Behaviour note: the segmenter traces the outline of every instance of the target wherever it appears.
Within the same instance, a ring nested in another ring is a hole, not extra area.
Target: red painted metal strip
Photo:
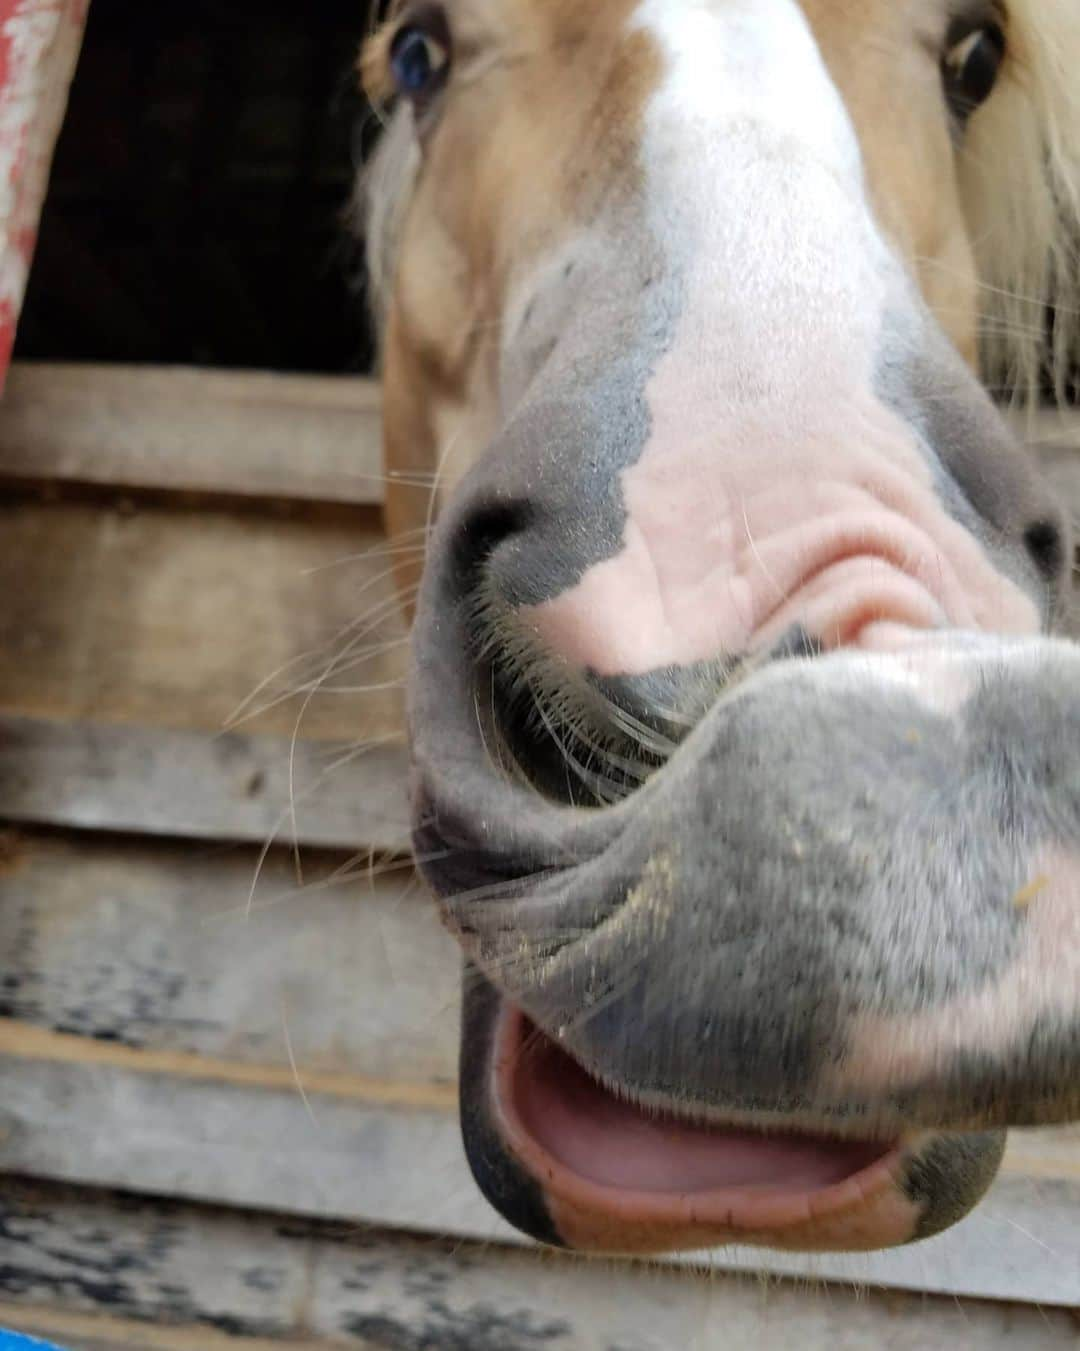
[[[6,375],[36,239],[38,220],[47,189],[49,171],[85,24],[89,0],[0,0],[0,383]]]

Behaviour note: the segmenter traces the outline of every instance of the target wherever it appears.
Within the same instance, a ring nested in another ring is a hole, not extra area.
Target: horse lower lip
[[[899,1151],[893,1142],[845,1140],[796,1132],[771,1133],[693,1123],[639,1108],[603,1088],[515,1009],[504,1006],[497,1040],[495,1102],[501,1128],[518,1160],[551,1191],[627,1221],[724,1223],[733,1228],[770,1229],[804,1222],[816,1213],[855,1204],[891,1181]]]

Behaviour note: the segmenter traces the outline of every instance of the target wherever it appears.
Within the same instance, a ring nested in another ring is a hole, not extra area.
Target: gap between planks
[[[289,1066],[258,1065],[183,1052],[134,1048],[38,1027],[12,1019],[0,1018],[0,1055],[16,1060],[99,1067],[225,1085],[235,1088],[274,1091],[287,1091],[361,1102],[371,1106],[453,1113],[457,1112],[457,1087],[444,1084],[410,1084],[318,1070],[299,1070]]]

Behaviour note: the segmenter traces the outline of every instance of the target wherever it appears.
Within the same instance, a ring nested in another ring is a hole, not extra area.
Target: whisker
[[[338,654],[338,658],[351,657],[350,665],[337,666],[338,670],[352,669],[397,647],[408,645],[408,635],[379,644],[358,654],[355,647],[376,627],[397,612],[398,599],[393,596],[365,614],[360,621],[354,621],[338,634],[339,639],[359,622],[368,626],[355,634]],[[224,726],[223,732],[233,731],[237,726],[263,715],[285,702],[318,687],[326,679],[329,672],[328,667],[319,677],[290,686],[254,709],[250,709]],[[418,588],[410,586],[401,593],[403,598],[410,598]],[[326,650],[326,645],[305,655],[311,657]],[[264,690],[268,682],[264,681],[261,686]],[[332,668],[336,659],[330,659]]]
[[[281,1006],[282,1027],[287,1055],[295,1084],[307,1114],[313,1125],[318,1127],[318,1122],[301,1079],[289,1031],[286,1007],[284,999]]]
[[[367,562],[381,557],[407,558],[422,556],[426,551],[428,546],[426,538],[419,542],[411,544],[401,543],[390,543],[344,556],[316,566],[302,570],[300,575],[306,578],[323,574],[330,571],[359,562]]]
[[[397,597],[388,597],[374,607],[346,625],[326,644],[308,650],[289,660],[257,684],[251,692],[224,721],[224,730],[230,730],[251,716],[248,711],[252,703],[261,693],[287,670],[305,660],[312,659],[325,650],[328,645],[339,641],[353,629],[377,619],[381,621],[389,611],[398,607]],[[369,580],[356,591],[358,597],[394,574],[390,567]]]

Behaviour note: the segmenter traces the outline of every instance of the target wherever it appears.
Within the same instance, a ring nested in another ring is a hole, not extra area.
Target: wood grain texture
[[[351,743],[397,736],[401,728],[405,638],[380,533],[361,526],[208,510],[105,508],[67,502],[47,503],[0,501],[0,712],[45,718],[219,731],[246,700],[247,719],[236,730]]]
[[[137,491],[145,489],[198,495],[371,506],[383,501],[383,479],[379,398],[375,384],[361,377],[322,377],[203,369],[43,363],[15,363],[0,410],[0,477],[88,484]]]
[[[305,854],[305,881],[298,883],[291,855],[276,849],[261,864],[254,849],[209,850],[178,844],[25,834],[8,837],[0,877],[0,1013],[24,1033],[46,1029],[104,1053],[125,1049],[184,1055],[277,1071],[276,1086],[293,1089],[290,1052],[313,1091],[321,1076],[337,1076],[335,1091],[344,1092],[346,1079],[384,1080],[428,1090],[452,1110],[456,1075],[460,956],[410,867],[396,866],[370,877],[363,862],[342,871],[340,859]],[[38,1042],[27,1047],[28,1056],[53,1054]]]
[[[291,843],[350,852],[370,850],[401,855],[409,850],[410,826],[404,748],[397,744],[363,743],[359,746],[261,736],[223,735],[137,726],[86,724],[0,715],[0,816],[10,821],[205,840]]]
[[[729,1347],[814,1351],[861,1347],[900,1351],[949,1346],[950,1351],[972,1351],[1008,1345],[1038,1351],[1073,1345],[1076,1329],[1068,1315],[1057,1311],[847,1290],[600,1261],[411,1237],[390,1231],[306,1222],[31,1183],[14,1183],[0,1197],[0,1320],[62,1338],[80,1351],[96,1344],[173,1351],[215,1351],[226,1344],[258,1351],[284,1340],[282,1351],[309,1344],[402,1351],[711,1351]]]

